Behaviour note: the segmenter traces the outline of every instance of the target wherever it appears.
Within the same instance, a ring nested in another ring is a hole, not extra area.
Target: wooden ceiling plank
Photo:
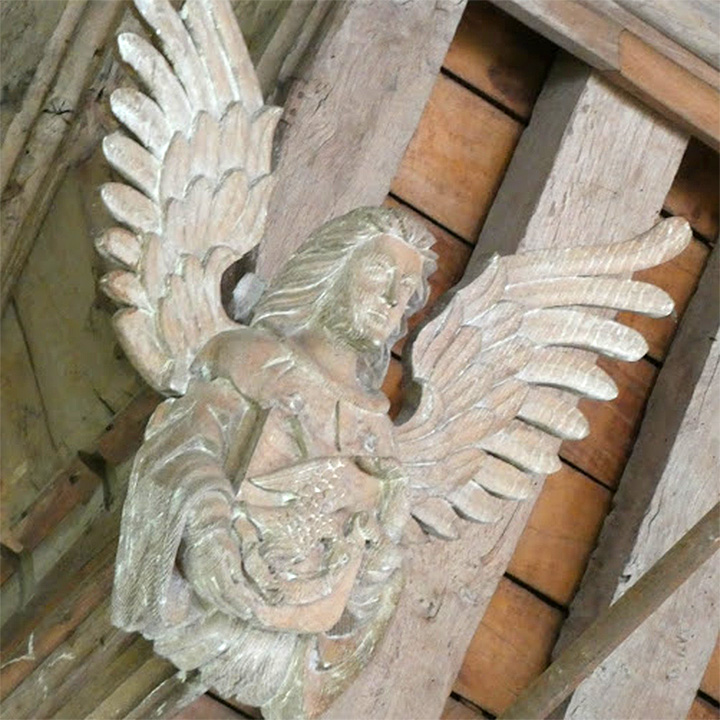
[[[560,638],[559,651],[580,634],[595,617],[628,589],[658,558],[718,500],[717,476],[719,451],[715,425],[719,410],[716,389],[719,355],[715,338],[718,326],[718,258],[715,252],[684,318],[651,397],[641,431],[587,573]],[[717,635],[715,598],[718,578],[717,558],[691,579],[610,657],[600,669],[577,689],[565,717],[586,718],[605,716],[630,717],[636,715],[681,717],[687,713],[712,652]]]

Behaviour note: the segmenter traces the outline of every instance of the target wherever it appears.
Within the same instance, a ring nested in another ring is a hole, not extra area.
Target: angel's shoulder
[[[229,379],[242,392],[255,396],[266,382],[268,374],[274,374],[276,370],[291,353],[283,340],[265,329],[244,326],[237,329],[219,334],[206,344],[196,360],[194,370],[207,379],[219,377]]]

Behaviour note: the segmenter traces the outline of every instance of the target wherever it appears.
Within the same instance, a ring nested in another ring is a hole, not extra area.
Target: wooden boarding
[[[548,477],[536,502],[507,569],[511,576],[517,578],[560,605],[567,606],[577,590],[606,515],[610,508],[612,495],[609,490],[571,467],[564,465],[561,471]]]
[[[683,316],[689,301],[695,291],[706,262],[709,251],[707,245],[699,240],[694,239],[686,250],[672,261],[652,269],[636,273],[634,277],[639,280],[651,282],[666,291],[672,297],[675,304],[674,314],[666,318],[656,319],[636,316],[626,313],[618,313],[618,320],[640,331],[648,342],[648,357],[659,362],[664,359],[677,329],[679,319]],[[679,174],[674,181],[668,197],[672,195],[678,183]]]
[[[467,89],[447,77],[439,75],[423,116],[392,185],[392,192],[410,203],[467,241],[474,242],[485,218],[521,132],[522,125]]]
[[[720,636],[711,657],[700,685],[700,690],[720,704]]]
[[[2,150],[9,160],[2,169],[9,172],[12,157],[19,157],[13,177],[2,176],[7,183],[2,206],[3,222],[26,225],[18,235],[3,235],[3,256],[14,253],[18,260],[3,266],[3,291],[6,295],[14,285],[15,305],[3,318],[3,335],[18,336],[12,326],[16,321],[26,345],[24,365],[13,370],[13,363],[20,360],[19,350],[3,344],[2,361],[4,388],[12,370],[15,381],[3,398],[2,427],[23,429],[17,438],[9,430],[3,433],[2,488],[12,484],[12,503],[4,503],[2,527],[14,523],[61,466],[98,436],[116,412],[144,386],[124,359],[109,321],[115,307],[96,287],[102,264],[91,242],[111,222],[98,197],[98,186],[114,177],[98,146],[99,140],[116,124],[109,114],[108,95],[128,77],[115,58],[115,40],[99,43],[100,70],[93,75],[94,59],[86,69],[80,60],[92,60],[92,38],[84,36],[81,49],[74,39],[72,20],[81,24],[75,28],[81,34],[102,15],[109,23],[109,10],[124,10],[123,2],[93,3],[73,2],[64,14],[21,109],[8,131]],[[274,13],[263,13],[258,6],[252,14],[246,3],[232,3],[242,14],[243,24],[261,67],[265,92],[283,93],[276,85],[289,79],[330,7],[328,3],[303,2],[276,8]],[[62,77],[76,85],[83,75],[98,92],[82,94],[80,104],[61,116],[51,113],[45,93],[53,61],[61,65],[54,92],[63,92]],[[47,153],[49,144],[37,149],[37,137],[50,118],[65,134],[52,164],[36,160],[35,151]],[[37,192],[39,196],[22,206],[33,209],[26,222],[17,216],[17,194]],[[28,156],[37,170],[26,188],[16,174],[27,171]],[[138,30],[139,22],[130,11],[123,17],[120,30]],[[50,434],[50,446],[38,447],[43,432]],[[36,375],[37,397],[25,377]],[[79,118],[70,132],[65,133],[70,117]],[[64,67],[69,63],[75,70],[72,79]],[[30,187],[48,171],[39,188]],[[63,43],[68,52],[60,58]]]
[[[587,415],[591,428],[591,434],[584,440],[565,442],[561,450],[561,457],[579,468],[611,489],[617,487],[625,464],[632,450],[634,440],[641,423],[646,402],[657,374],[656,367],[644,359],[631,364],[601,358],[598,363],[615,381],[619,390],[618,397],[613,401],[602,403],[584,399],[577,405]]]
[[[563,620],[563,612],[550,606],[541,599],[503,577],[471,642],[454,686],[454,691],[480,706],[486,711],[496,715],[502,712],[549,663],[555,641]],[[486,672],[491,665],[494,672]]]
[[[687,720],[718,720],[720,717],[720,709],[716,706],[703,699],[698,697],[693,702],[687,716]]]
[[[3,361],[0,370],[0,389],[2,393],[2,419],[3,431],[1,436],[0,473],[3,479],[0,489],[0,528],[2,543],[16,552],[21,549],[17,541],[13,539],[10,529],[20,518],[21,514],[36,497],[46,479],[52,476],[53,471],[60,463],[47,422],[45,410],[29,358],[26,342],[14,308],[11,304],[3,321]]]
[[[203,695],[178,713],[179,714],[173,716],[172,720],[234,720],[247,717],[207,695]]]
[[[442,713],[440,720],[474,720],[485,717],[480,711],[469,706],[450,697],[447,701]]]
[[[717,153],[695,139],[691,139],[677,175],[665,203],[665,209],[671,214],[685,216],[690,222],[695,232],[709,243],[716,243],[718,236],[718,221],[720,213],[720,180],[718,170],[719,161]]]
[[[674,122],[682,125],[706,143],[717,149],[720,141],[720,76],[716,69],[656,31],[611,0],[590,3],[583,0],[493,0],[498,6],[603,73],[608,79],[627,90]]]
[[[617,4],[690,51],[717,69],[720,68],[720,52],[718,48],[717,39],[720,32],[720,15],[715,4],[706,0],[686,4],[673,2],[672,0],[654,0],[650,2],[641,0],[617,0]]]
[[[491,74],[491,78],[506,77],[511,71],[501,66],[495,68],[495,72]],[[516,27],[520,27],[519,25],[510,19],[503,15],[496,13],[498,15],[503,18],[505,18],[505,22],[510,25],[514,24]],[[503,83],[498,82],[495,88],[492,92],[498,93],[502,89]],[[498,100],[495,97],[494,99],[502,105],[507,105],[507,96],[506,101]],[[477,7],[482,7],[484,4],[477,4],[472,6],[474,10]],[[516,75],[517,79],[522,77],[522,73],[517,73]],[[446,61],[446,66],[449,62],[449,57]],[[525,93],[526,97],[529,97],[528,93]],[[524,43],[517,43],[521,46]],[[522,91],[518,90],[518,94]],[[397,374],[396,377],[397,380]]]
[[[67,7],[49,44],[49,53],[39,67],[23,108],[9,129],[2,149],[3,169],[2,244],[1,308],[4,309],[32,247],[36,235],[71,159],[60,154],[61,147],[74,123],[69,123],[65,115],[69,110],[71,117],[81,107],[86,110],[82,95],[98,68],[103,56],[101,50],[119,21],[125,9],[121,3],[82,3],[72,3]],[[52,85],[51,97],[64,99],[63,112],[40,111]]]
[[[563,647],[592,619],[594,614],[622,596],[641,574],[720,498],[717,483],[719,445],[714,426],[718,413],[717,379],[720,354],[714,341],[718,326],[718,258],[716,253],[694,298],[653,393],[647,417],[626,472],[584,586],[572,608],[570,621],[563,632]],[[715,596],[720,568],[719,557],[686,583],[587,680],[582,683],[574,695],[565,717],[580,718],[598,717],[598,708],[619,717],[641,714],[683,716],[689,708],[713,650],[718,626],[707,619],[717,617]]]

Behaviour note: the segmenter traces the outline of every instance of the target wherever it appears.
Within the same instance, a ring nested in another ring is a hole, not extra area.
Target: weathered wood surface
[[[286,102],[278,169],[278,180],[270,207],[266,236],[258,258],[259,274],[270,277],[295,248],[319,225],[360,205],[377,205],[383,202],[407,145],[414,132],[464,8],[465,0],[443,0],[437,4],[424,2],[394,3],[377,0],[336,5],[329,27],[311,62],[302,67]]]
[[[591,3],[580,0],[492,0],[501,8],[600,71],[611,81],[618,84],[674,122],[681,124],[702,140],[717,149],[720,139],[720,75],[716,69],[663,36],[631,14],[631,23],[620,12],[624,11],[614,2]]]
[[[0,531],[2,543],[17,552],[21,549],[16,540],[12,539],[10,528],[19,520],[21,514],[34,499],[42,488],[42,480],[49,477],[59,460],[48,426],[46,413],[29,357],[25,337],[19,324],[14,306],[10,306],[2,323],[3,361],[0,367],[0,390],[2,394],[2,419],[3,431],[1,435],[0,473],[3,479],[0,489]]]
[[[720,15],[716,4],[710,0],[692,0],[684,2],[677,2],[673,0],[615,0],[618,4],[716,68],[720,70],[720,52],[717,41],[720,34]]]
[[[178,714],[173,716],[172,720],[236,720],[247,716],[219,702],[208,695],[203,695],[192,703],[181,710]]]
[[[720,635],[713,652],[700,685],[700,690],[715,701],[720,703]]]
[[[654,223],[683,153],[686,139],[586,69],[568,60],[563,60],[552,72],[517,148],[477,246],[480,253],[501,248],[510,253],[517,248],[599,242],[636,233]],[[396,618],[377,656],[360,679],[328,712],[327,717],[367,716],[380,717],[438,716],[460,666],[469,635],[477,624],[508,561],[533,504],[527,501],[501,523],[502,528],[493,534],[475,527],[449,549],[432,542],[414,547],[409,557],[409,578]],[[397,657],[415,657],[419,662],[398,668]],[[643,192],[621,193],[630,182]],[[430,565],[441,569],[433,573],[426,572]],[[385,682],[392,671],[393,683]]]
[[[648,684],[647,665],[637,661],[652,656],[659,637],[677,632],[676,626],[656,621],[656,615],[661,615],[695,576],[708,574],[708,566],[714,565],[720,545],[720,502],[716,502],[710,510],[648,569],[583,633],[563,650],[541,677],[537,678],[515,703],[501,715],[502,720],[523,720],[530,717],[545,718],[570,695],[580,682],[591,683],[595,675],[586,680],[590,674],[617,662],[614,651],[633,644],[638,635],[645,635],[646,653],[640,656],[632,653],[627,657],[632,663],[622,667],[620,673],[603,673],[596,685],[596,696],[581,708],[579,717],[637,717],[644,715],[659,717],[669,712],[671,717],[682,717],[686,709],[681,702],[675,701],[667,686],[679,673],[677,664],[657,680],[661,684],[664,679],[666,685],[659,693],[655,686],[648,694],[641,690]],[[690,696],[685,706],[691,705],[694,692],[683,682],[672,689]],[[680,628],[681,645],[687,642],[686,629]],[[635,670],[635,682],[628,681],[628,668]],[[626,695],[625,702],[617,703],[617,696]],[[573,713],[576,705],[572,701],[569,714],[576,717]],[[707,615],[700,615],[699,620],[707,621]],[[682,650],[678,665],[684,663]],[[712,587],[707,587],[706,593],[712,594]],[[717,567],[709,570],[714,577]],[[649,694],[655,702],[648,703]],[[628,706],[634,709],[626,715]]]
[[[441,715],[441,720],[474,720],[485,717],[480,711],[451,697],[448,699]]]
[[[720,717],[720,709],[716,706],[710,703],[701,697],[696,697],[693,702],[687,716],[687,720],[718,720]]]
[[[718,326],[718,269],[716,256],[704,274],[700,287],[690,305],[652,395],[644,424],[615,499],[615,508],[606,523],[581,590],[573,604],[558,649],[565,647],[605,608],[623,594],[719,497],[717,482],[720,452],[716,430],[718,407],[718,351],[715,339]],[[683,716],[688,710],[712,652],[716,638],[718,562],[697,574],[576,691],[565,717],[581,718],[598,717],[599,708],[617,717],[641,714]]]

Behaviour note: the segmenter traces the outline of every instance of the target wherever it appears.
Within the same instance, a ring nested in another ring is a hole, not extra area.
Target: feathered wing
[[[655,286],[619,276],[663,263],[680,253],[692,237],[687,222],[672,217],[631,241],[611,245],[547,250],[490,259],[480,277],[456,293],[441,314],[423,328],[410,347],[410,366],[420,397],[413,415],[396,429],[397,448],[409,479],[413,515],[426,531],[447,539],[458,537],[458,517],[479,522],[495,522],[510,503],[526,498],[534,478],[560,469],[558,451],[561,440],[585,438],[590,427],[575,403],[579,397],[610,401],[618,392],[613,380],[595,364],[598,355],[629,361],[639,360],[648,348],[641,334],[592,309],[624,310],[660,318],[673,312],[672,298]]]
[[[101,192],[105,205],[122,226],[107,231],[98,242],[99,251],[123,267],[103,277],[104,290],[124,307],[115,316],[116,330],[129,357],[150,384],[163,393],[176,394],[186,391],[192,360],[205,343],[217,333],[237,326],[224,312],[219,294],[222,272],[257,245],[262,237],[273,179],[270,172],[273,136],[281,109],[264,106],[258,80],[228,0],[187,0],[180,14],[165,0],[134,0],[136,7],[152,29],[160,49],[133,32],[118,36],[120,55],[138,76],[146,92],[129,88],[116,89],[111,98],[112,111],[131,135],[116,132],[106,137],[103,146],[108,161],[128,182],[105,184]]]

